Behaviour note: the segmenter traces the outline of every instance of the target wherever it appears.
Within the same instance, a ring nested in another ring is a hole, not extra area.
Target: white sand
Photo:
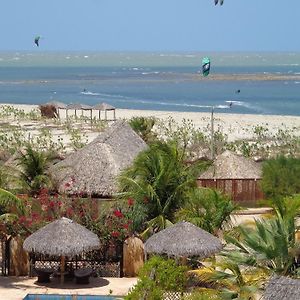
[[[220,113],[216,110],[214,113],[214,126],[215,130],[219,129],[222,133],[227,134],[229,141],[240,139],[244,139],[251,138],[251,134],[253,134],[253,128],[256,126],[262,126],[268,128],[269,132],[275,133],[280,129],[289,129],[294,130],[294,133],[300,134],[300,116],[261,115]],[[165,111],[142,110],[116,109],[116,119],[129,119],[136,116],[150,117],[151,116],[164,120],[171,117],[179,124],[184,120],[182,119],[191,120],[196,127],[207,131],[210,127],[211,121],[211,112],[187,112]],[[33,109],[37,109],[39,105],[28,105],[14,104],[13,106],[19,109],[23,109],[26,113]],[[108,120],[109,119],[113,118],[113,112],[109,111],[107,113]],[[60,109],[60,114],[62,118],[65,118],[65,111]],[[98,112],[93,110],[93,116],[98,117]],[[89,112],[85,110],[84,115],[88,116]],[[69,115],[74,114],[74,111],[69,111]],[[77,115],[81,115],[81,112],[77,112]],[[1,104],[4,105],[13,105],[11,104]],[[104,112],[102,112],[102,117],[104,116]]]

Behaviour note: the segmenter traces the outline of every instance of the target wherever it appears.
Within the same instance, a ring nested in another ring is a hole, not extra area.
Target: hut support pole
[[[61,284],[65,283],[64,282],[64,278],[65,266],[65,256],[61,256],[61,265],[60,270],[61,268],[60,272],[61,270]]]
[[[114,120],[116,120],[115,109],[114,110],[113,114],[114,112]]]
[[[211,109],[211,158],[213,161],[214,157],[214,106],[212,106]]]

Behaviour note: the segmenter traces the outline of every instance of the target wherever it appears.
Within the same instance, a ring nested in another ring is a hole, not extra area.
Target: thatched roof
[[[201,258],[205,258],[210,256],[218,252],[222,249],[222,245],[220,240],[211,234],[192,224],[188,222],[183,221],[169,227],[155,234],[148,239],[145,243],[145,249],[146,253],[165,254],[171,256],[181,256],[183,257],[198,256]]]
[[[101,104],[97,104],[93,106],[93,109],[98,110],[103,110],[101,111],[110,110],[115,110],[115,106],[114,108],[112,105],[105,103],[99,103]]]
[[[267,285],[266,289],[263,296],[264,296],[263,299],[268,300],[296,300],[300,299],[300,280],[298,279],[292,279],[287,277],[281,276],[275,276],[270,279],[270,280]]]
[[[139,153],[147,148],[146,144],[132,129],[126,122],[121,120],[114,123],[103,132],[93,141],[81,149],[71,154],[64,160],[53,166],[50,170],[52,176],[57,183],[59,192],[64,193],[75,194],[82,193],[90,195],[96,195],[104,197],[109,196],[116,192],[116,184],[115,180],[122,170],[130,166],[134,159]]]
[[[98,236],[83,226],[67,218],[62,218],[43,227],[35,232],[25,239],[23,247],[26,251],[57,256],[73,256],[88,251],[99,248],[100,246],[100,242]]]
[[[66,104],[61,102],[55,101],[50,101],[52,102],[48,102],[44,105],[52,105],[56,107],[58,109],[64,109],[68,106]]]
[[[257,179],[261,178],[262,172],[260,164],[242,156],[236,154],[230,151],[224,151],[221,155],[217,156],[212,166],[198,177],[200,179],[247,179],[245,178]]]
[[[71,103],[67,105],[66,108],[66,109],[79,110],[90,110],[93,108],[90,106],[85,104],[75,103]]]

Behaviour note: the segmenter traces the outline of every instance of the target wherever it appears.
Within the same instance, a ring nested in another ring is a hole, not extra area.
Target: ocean
[[[38,48],[35,52],[0,52],[0,103],[40,104],[55,100],[66,103],[82,103],[92,105],[103,102],[108,103],[118,108],[156,110],[205,112],[210,110],[213,105],[219,112],[242,113],[249,114],[300,115],[300,52],[270,53],[235,53],[231,52],[221,53],[140,53],[126,52],[120,53],[76,52],[50,53],[40,52]],[[210,74],[204,78],[201,72],[201,61],[204,56],[210,57],[211,63]]]

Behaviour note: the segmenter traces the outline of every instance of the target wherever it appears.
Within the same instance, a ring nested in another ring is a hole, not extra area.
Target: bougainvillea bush
[[[26,237],[45,225],[53,221],[62,217],[67,217],[84,226],[98,235],[102,244],[111,245],[120,245],[126,238],[132,234],[134,225],[133,223],[134,199],[128,199],[128,201],[108,201],[89,198],[84,198],[79,195],[71,197],[64,195],[54,194],[50,194],[47,189],[41,189],[39,193],[34,197],[25,197],[22,199],[24,206],[24,212],[18,215],[15,219],[8,222],[4,220],[0,222],[2,232],[12,235],[18,235]]]

